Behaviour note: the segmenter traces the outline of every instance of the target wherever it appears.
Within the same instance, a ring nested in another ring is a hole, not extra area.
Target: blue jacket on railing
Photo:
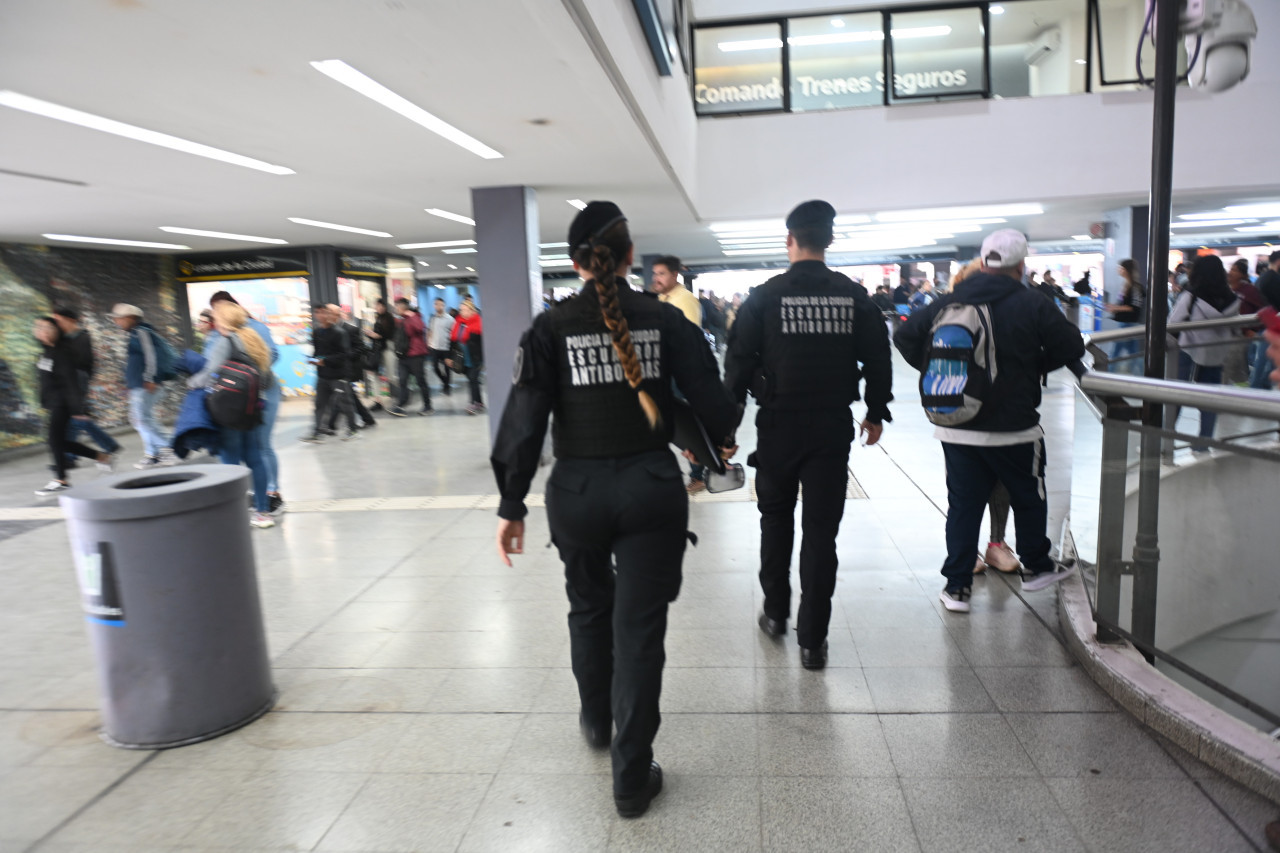
[[[200,388],[188,391],[183,401],[175,426],[172,445],[175,455],[184,460],[193,451],[204,450],[213,455],[218,455],[221,445],[221,430],[209,415],[205,405],[208,389]],[[204,369],[205,357],[187,349],[182,356],[180,371],[194,375]]]

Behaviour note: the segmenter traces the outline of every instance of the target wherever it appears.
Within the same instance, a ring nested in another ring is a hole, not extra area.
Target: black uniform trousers
[[[802,648],[819,649],[827,637],[838,564],[835,541],[844,510],[848,480],[848,459],[854,432],[851,410],[843,409],[787,412],[764,409],[757,416],[758,447],[753,456],[757,470],[756,488],[761,519],[761,566],[759,575],[764,598],[764,613],[773,620],[789,619],[791,593],[790,566],[794,540],[795,509],[800,485],[804,491],[800,561],[801,598],[796,621],[797,639]]]
[[[558,459],[548,481],[546,504],[552,536],[565,566],[572,667],[578,686],[584,718],[593,725],[617,725],[612,747],[614,793],[626,797],[638,792],[647,784],[653,742],[660,724],[659,701],[661,690],[668,605],[680,590],[689,506],[679,467],[670,451],[665,449],[616,459]]]
[[[351,399],[349,384],[348,380],[317,378],[316,387],[315,416],[315,434],[320,435],[325,425],[325,417],[331,404],[335,405],[346,418],[349,430],[355,432],[355,419]]]
[[[399,395],[397,402],[399,409],[407,406],[411,393],[409,385],[410,377],[415,380],[422,398],[424,410],[430,410],[432,406],[429,388],[425,374],[426,355],[400,357],[398,365],[398,373]]]
[[[1047,498],[1045,482],[1045,445],[1042,437],[1030,442],[1003,446],[974,446],[943,442],[948,491],[948,510],[946,528],[948,555],[942,569],[949,590],[971,587],[983,515],[994,484],[999,481],[1005,485],[1013,511],[1019,556],[1027,570],[1037,572],[1052,570],[1051,543],[1047,535]]]

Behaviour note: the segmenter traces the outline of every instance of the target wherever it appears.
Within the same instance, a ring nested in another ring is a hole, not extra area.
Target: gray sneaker
[[[1066,566],[1054,560],[1054,568],[1039,572],[1031,572],[1023,571],[1022,576],[1022,591],[1032,592],[1044,589],[1060,582],[1074,574],[1076,570],[1076,566]]]

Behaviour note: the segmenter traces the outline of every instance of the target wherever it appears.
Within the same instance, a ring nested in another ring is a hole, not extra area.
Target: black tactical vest
[[[658,430],[651,429],[635,391],[627,381],[603,318],[594,286],[589,283],[580,294],[549,310],[545,323],[551,335],[556,362],[558,391],[552,430],[555,453],[558,458],[611,458],[667,448],[671,438],[672,382],[669,366],[672,356],[669,322],[687,322],[682,315],[647,294],[637,293],[619,281],[619,299],[644,377],[641,387],[652,396],[663,416]]]

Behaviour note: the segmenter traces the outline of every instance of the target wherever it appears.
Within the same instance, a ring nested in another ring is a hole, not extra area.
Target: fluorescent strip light
[[[421,266],[428,267],[429,267],[429,263],[424,261],[420,261],[418,262]]]
[[[999,15],[1004,14],[1005,10],[1004,7],[997,5],[990,5],[989,10],[990,14],[995,15]]]
[[[466,270],[471,272],[475,272],[475,268],[469,266],[465,268]]]
[[[1240,225],[1255,221],[1251,219],[1238,219],[1222,219],[1175,222],[1171,224],[1170,228],[1210,228],[1223,226]]]
[[[1087,241],[1093,239],[1091,235],[1087,234],[1082,235],[1072,235],[1072,239],[1078,241]]]
[[[837,226],[846,225],[853,225],[870,223],[872,220],[870,216],[863,214],[846,214],[836,216],[833,223]]]
[[[720,51],[725,52],[737,52],[763,49],[778,48],[782,48],[782,40],[774,38],[760,39],[739,41],[723,42],[716,44]]]
[[[1272,221],[1264,224],[1244,227],[1239,227],[1233,230],[1238,232],[1257,233],[1261,233],[1280,232],[1280,221]]]
[[[163,133],[142,128],[23,95],[9,90],[0,90],[0,105],[84,127],[175,150],[273,174],[284,175],[295,174],[294,170]]]
[[[243,241],[269,244],[286,245],[287,241],[280,239],[230,233],[169,226],[160,226],[159,229],[165,232]]]
[[[289,217],[288,220],[294,223],[335,230],[361,234],[378,237],[389,238],[393,236],[389,233],[336,224],[302,218]]]
[[[1267,203],[1228,206],[1223,209],[1231,215],[1247,217],[1267,218],[1280,216],[1280,203]]]
[[[737,231],[760,230],[782,233],[786,232],[785,220],[780,219],[771,220],[737,221],[716,222],[710,223],[709,228],[716,233]]]
[[[552,254],[541,256],[540,260],[563,260],[570,259],[570,256],[567,254]]]
[[[566,199],[567,203],[575,208],[579,210],[583,210],[587,206],[586,202],[580,199]]]
[[[471,226],[475,226],[475,222],[472,218],[440,209],[432,208],[424,210],[430,214],[442,218],[462,223]]]
[[[502,154],[406,99],[341,60],[311,61],[312,66],[324,74],[476,155],[484,159],[502,159]]]
[[[460,254],[477,253],[477,248],[453,248],[451,249],[443,249],[441,253],[448,254]]]
[[[472,246],[476,244],[474,240],[454,240],[450,241],[443,241],[405,244],[399,244],[397,248],[408,250],[414,249],[437,248],[457,246]]]
[[[88,243],[123,246],[183,250],[191,249],[189,246],[165,243],[125,240],[120,239],[89,237],[84,236],[46,233],[41,236],[47,239],[62,241]]]
[[[456,270],[457,268],[458,267],[452,264],[447,264],[447,265],[449,269]]]
[[[982,218],[994,218],[1043,214],[1044,210],[1040,204],[1032,203],[1018,203],[1016,204],[973,206],[882,212],[875,215],[876,220],[882,222],[901,222],[955,220],[970,220]]]
[[[568,259],[540,259],[539,263],[541,267],[565,267],[573,265],[573,261]]]
[[[539,244],[539,248],[566,248],[570,245],[566,242],[554,242],[552,243],[545,243]]]
[[[883,32],[878,30],[841,33],[833,33],[788,37],[788,44],[792,46],[815,46],[846,43],[873,42],[881,42],[885,39]],[[950,26],[938,26],[934,27],[892,29],[892,37],[896,40],[904,40],[916,38],[947,36],[953,31]],[[781,47],[780,40],[775,46]]]
[[[729,256],[758,255],[785,254],[787,249],[722,249],[722,254]]]

